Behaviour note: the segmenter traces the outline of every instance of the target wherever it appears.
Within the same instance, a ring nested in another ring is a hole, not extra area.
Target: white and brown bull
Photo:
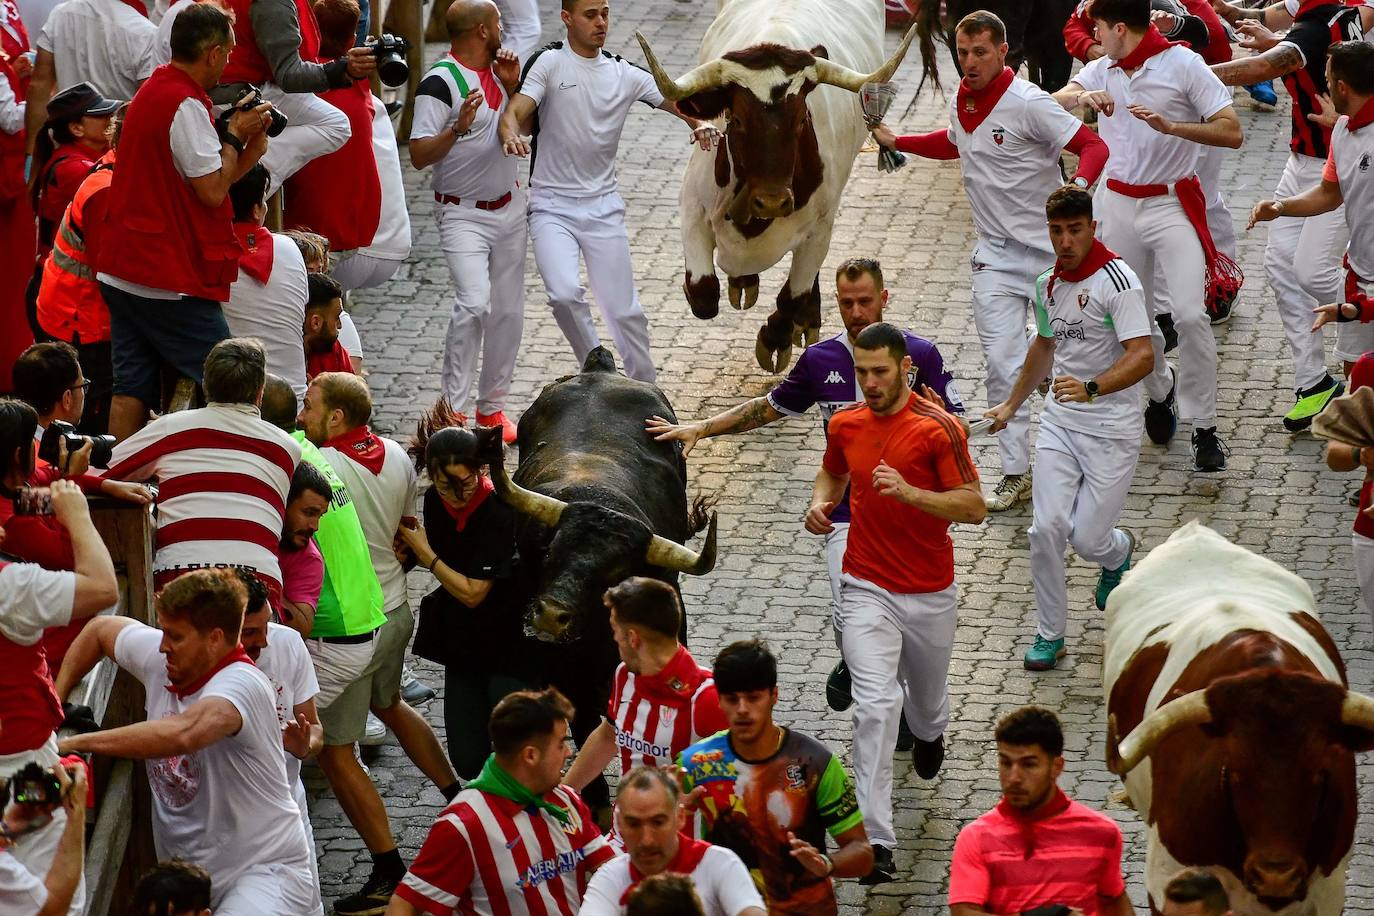
[[[863,83],[887,81],[897,69],[916,31],[909,31],[895,55],[883,63],[883,8],[877,0],[719,0],[718,14],[703,39],[698,67],[676,80],[662,69],[644,37],[636,33],[660,91],[687,115],[720,122],[725,138],[715,151],[695,150],[686,168],[681,191],[681,215],[686,271],[684,290],[695,316],[706,320],[718,314],[720,295],[716,264],[727,274],[731,305],[748,309],[757,300],[759,275],[792,252],[788,279],[778,296],[776,309],[759,332],[755,355],[763,369],[780,372],[788,366],[794,341],[815,342],[822,321],[818,272],[828,251],[839,200],[866,133],[858,92]]]
[[[1146,885],[1153,909],[1162,905],[1164,885],[1181,866],[1211,867],[1226,884],[1235,913],[1334,916],[1343,910],[1346,865],[1350,857],[1357,814],[1355,753],[1374,747],[1374,700],[1348,690],[1344,666],[1332,639],[1317,619],[1312,591],[1300,577],[1193,522],[1183,527],[1147,556],[1113,593],[1108,603],[1104,656],[1104,684],[1108,708],[1107,765],[1124,779],[1129,797],[1148,826]]]

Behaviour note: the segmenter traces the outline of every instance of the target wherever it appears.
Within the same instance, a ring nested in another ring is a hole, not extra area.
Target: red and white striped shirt
[[[727,724],[719,708],[716,690],[710,670],[699,667],[685,647],[680,645],[672,660],[656,675],[635,675],[621,662],[615,673],[606,718],[614,729],[624,774],[639,764],[658,767],[673,765],[678,754],[694,743],[726,728]]]
[[[558,786],[543,798],[569,810],[571,817],[566,827],[542,808],[522,808],[514,801],[473,789],[464,790],[440,814],[396,893],[423,912],[443,916],[454,912],[468,916],[575,916],[591,874],[615,855],[598,830],[584,801],[568,786]]]
[[[261,419],[258,409],[253,405],[213,403],[205,408],[174,412],[161,417],[115,447],[106,477],[123,480],[145,480],[156,477],[159,484],[155,571],[161,573],[222,566],[244,566],[280,584],[281,576],[276,556],[291,479],[302,452],[292,437]]]

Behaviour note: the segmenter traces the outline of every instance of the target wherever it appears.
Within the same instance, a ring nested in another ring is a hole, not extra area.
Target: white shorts
[[[243,872],[222,892],[217,884],[211,893],[219,893],[218,900],[214,903],[213,912],[218,916],[322,916],[323,909],[307,863],[300,862],[291,865],[276,863],[253,866]]]
[[[318,709],[323,710],[332,704],[345,689],[359,679],[372,660],[376,641],[375,637],[366,643],[346,644],[330,643],[318,638],[307,639],[305,643],[313,662],[320,690],[315,698]]]

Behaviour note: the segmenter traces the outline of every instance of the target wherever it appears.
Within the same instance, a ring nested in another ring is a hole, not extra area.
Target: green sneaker
[[[1130,542],[1126,559],[1120,567],[1115,569],[1102,568],[1096,588],[1095,595],[1095,604],[1099,611],[1104,610],[1111,592],[1119,585],[1123,575],[1131,566],[1132,555],[1136,545],[1136,539],[1130,531],[1124,531]]]
[[[1308,428],[1316,415],[1323,411],[1330,401],[1344,393],[1344,384],[1327,375],[1321,382],[1311,388],[1298,392],[1297,400],[1294,406],[1282,419],[1283,427],[1290,432],[1298,432]]]
[[[1059,659],[1066,655],[1065,639],[1049,640],[1037,634],[1035,643],[1026,653],[1024,657],[1024,668],[1033,671],[1041,671],[1053,669]]]

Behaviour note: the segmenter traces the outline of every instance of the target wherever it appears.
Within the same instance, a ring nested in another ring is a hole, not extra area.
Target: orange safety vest
[[[78,340],[82,344],[110,341],[110,316],[100,291],[92,256],[87,252],[83,215],[86,205],[94,195],[107,190],[113,180],[114,157],[108,153],[80,186],[65,213],[55,235],[53,248],[46,260],[37,300],[37,319],[44,331],[56,338],[70,342]]]

